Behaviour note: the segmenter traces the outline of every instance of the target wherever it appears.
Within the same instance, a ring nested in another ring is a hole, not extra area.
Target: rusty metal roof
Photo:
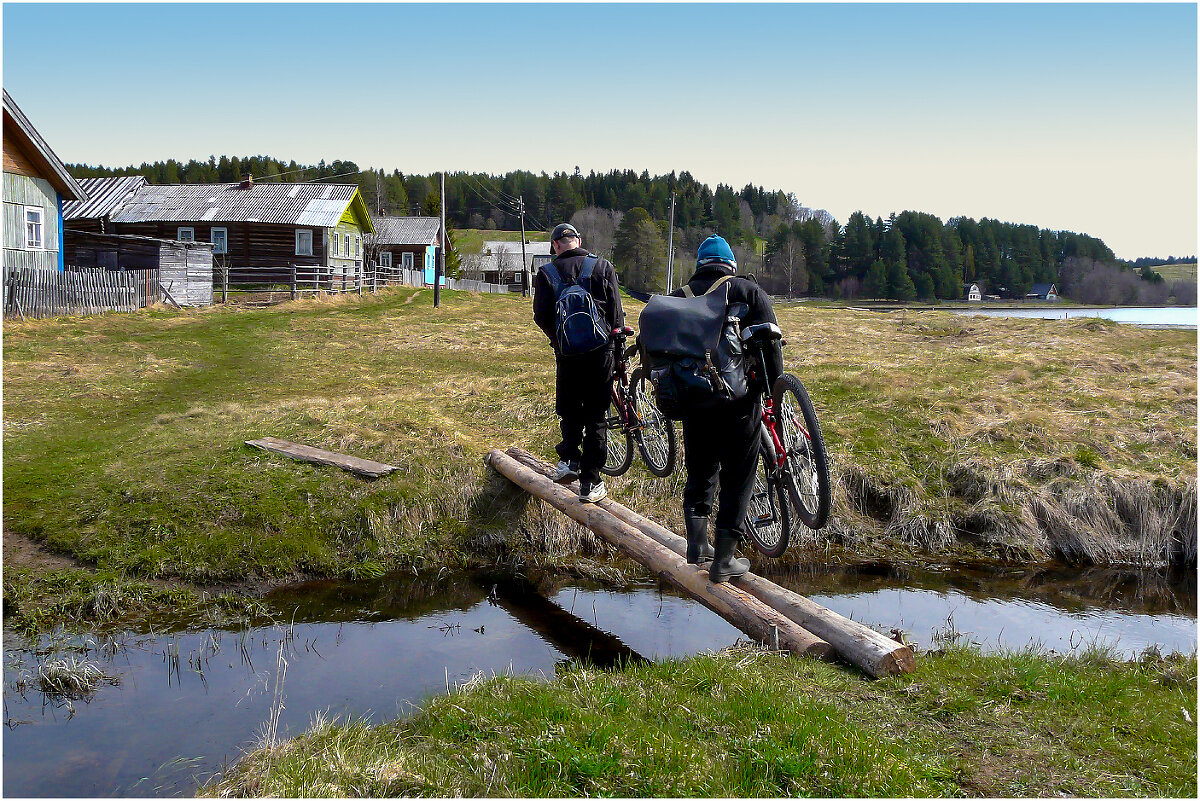
[[[385,245],[436,245],[439,239],[440,219],[436,217],[385,217],[374,218],[378,243]]]
[[[112,213],[112,221],[116,223],[195,221],[228,222],[253,222],[320,227],[335,227],[354,198],[357,189],[356,185],[312,184],[255,184],[246,190],[234,184],[211,184],[147,185],[136,191],[130,199]]]
[[[95,219],[107,216],[122,205],[134,192],[148,183],[143,176],[123,176],[108,178],[90,178],[78,179],[88,198],[82,201],[74,201],[64,204],[63,215],[65,220],[78,219]]]

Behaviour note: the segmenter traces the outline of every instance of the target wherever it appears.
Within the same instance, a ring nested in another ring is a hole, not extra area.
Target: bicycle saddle
[[[750,326],[742,330],[740,339],[744,342],[749,342],[753,341],[762,342],[778,340],[782,339],[782,334],[781,330],[777,325],[768,322]]]

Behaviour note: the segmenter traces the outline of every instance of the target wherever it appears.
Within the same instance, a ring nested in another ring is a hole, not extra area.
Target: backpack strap
[[[577,282],[586,291],[591,294],[590,280],[594,269],[598,261],[598,257],[590,254],[584,260]]]
[[[545,275],[551,289],[554,293],[556,297],[562,292],[563,286],[563,281],[552,261],[543,265],[540,269],[541,273]]]
[[[720,278],[712,284],[708,290],[704,294],[706,295],[711,293],[734,276],[727,275]],[[685,297],[695,297],[694,293],[691,289],[689,284],[685,284],[682,288],[684,298]]]

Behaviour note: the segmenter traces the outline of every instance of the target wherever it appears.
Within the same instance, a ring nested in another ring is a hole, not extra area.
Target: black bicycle
[[[760,433],[760,466],[755,478],[746,528],[755,548],[768,557],[780,557],[787,549],[792,530],[793,516],[812,529],[820,529],[827,523],[831,502],[831,488],[828,457],[817,415],[803,384],[796,376],[784,373],[767,393],[765,380],[756,381],[763,389],[763,406]],[[767,374],[764,348],[768,343],[782,339],[782,331],[771,322],[747,327],[740,337],[757,359],[751,371],[751,381]]]
[[[648,382],[641,367],[629,372],[630,357],[636,352],[636,344],[626,347],[626,343],[634,331],[630,326],[612,331],[614,352],[616,356],[615,375],[611,388],[612,398],[606,417],[606,460],[600,471],[611,476],[619,476],[627,472],[632,463],[634,444],[651,473],[659,477],[666,477],[674,471],[677,452],[676,434],[673,424],[663,416],[653,401]]]

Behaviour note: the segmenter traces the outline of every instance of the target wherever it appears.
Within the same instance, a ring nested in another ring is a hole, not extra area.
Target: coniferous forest
[[[630,170],[583,174],[577,169],[551,175],[517,171],[498,176],[458,172],[446,174],[446,210],[451,228],[517,230],[521,226],[518,205],[523,200],[527,230],[548,231],[555,223],[569,219],[581,230],[588,248],[613,259],[624,283],[637,290],[661,290],[666,281],[668,224],[674,192],[675,283],[691,272],[688,257],[709,234],[718,233],[731,242],[742,272],[752,273],[772,293],[789,296],[910,300],[962,298],[964,283],[978,282],[986,294],[1022,298],[1038,283],[1056,283],[1065,295],[1084,302],[1117,303],[1183,301],[1188,290],[1167,286],[1151,268],[1135,274],[1131,268],[1196,259],[1189,257],[1121,262],[1101,239],[1085,234],[983,218],[953,217],[947,220],[914,210],[872,218],[859,211],[840,222],[824,210],[806,207],[794,194],[748,184],[740,190],[720,183],[714,190],[686,172],[655,176]],[[227,183],[252,173],[256,181],[357,183],[373,215],[438,214],[438,176],[359,168],[354,162],[338,160],[307,166],[263,156],[212,158],[205,161],[165,161],[118,168],[70,164],[76,178],[139,174],[152,183]]]

